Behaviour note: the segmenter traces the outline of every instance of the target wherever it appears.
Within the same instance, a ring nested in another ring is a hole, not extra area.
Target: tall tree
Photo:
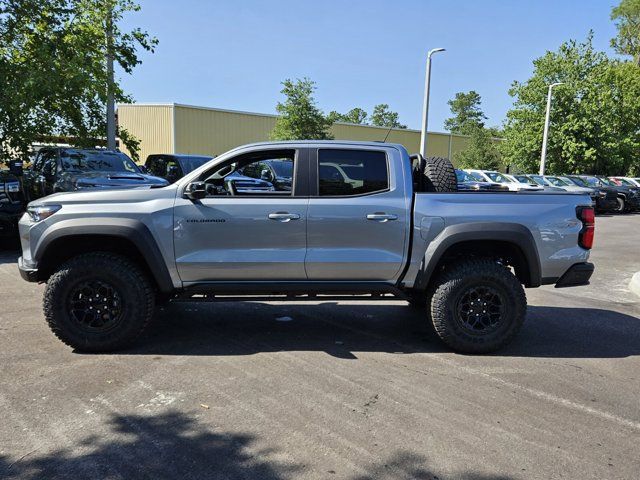
[[[332,123],[338,122],[342,122],[367,125],[368,115],[366,111],[358,107],[356,107],[343,114],[336,111],[331,111],[328,116],[328,119],[332,121]]]
[[[453,99],[448,101],[453,116],[445,120],[445,128],[452,133],[467,135],[474,133],[477,129],[485,126],[484,122],[487,118],[481,109],[481,96],[474,90],[469,92],[458,92]]]
[[[622,0],[620,4],[612,9],[611,18],[615,23],[617,28],[618,33],[617,37],[611,40],[611,45],[619,54],[632,56],[636,65],[640,65],[640,0]]]
[[[407,126],[399,122],[399,113],[391,111],[388,104],[379,104],[374,107],[373,112],[371,116],[371,124],[375,126],[379,126],[391,128],[391,127],[395,128],[406,129]]]
[[[280,92],[286,96],[284,102],[278,102],[276,109],[279,115],[274,128],[269,137],[273,140],[313,140],[332,139],[329,129],[333,122],[327,118],[317,106],[313,94],[316,89],[315,83],[307,77],[293,81],[288,79],[282,82],[283,88]]]
[[[0,0],[0,150],[5,155],[26,153],[36,139],[49,136],[64,136],[80,146],[95,145],[105,136],[106,123],[105,112],[107,81],[105,58],[107,41],[105,31],[107,12],[111,8],[113,23],[113,50],[115,63],[126,73],[130,73],[139,62],[138,49],[153,51],[158,41],[139,29],[121,30],[120,23],[125,13],[139,11],[139,6],[131,0]],[[116,81],[114,88],[116,102],[132,101]],[[126,132],[121,132],[122,139],[135,147],[135,140]]]
[[[498,147],[492,137],[491,131],[480,126],[476,126],[472,131],[468,131],[464,134],[470,135],[469,142],[465,149],[453,155],[453,160],[459,168],[468,168],[488,170],[499,170],[502,166],[502,157]]]
[[[524,171],[536,171],[539,163],[546,106],[546,97],[548,85],[555,82],[566,82],[554,90],[551,114],[551,124],[547,152],[547,170],[551,173],[569,173],[624,174],[638,170],[640,157],[640,69],[632,63],[611,60],[604,54],[593,49],[591,32],[582,44],[572,40],[561,45],[557,52],[549,52],[534,61],[534,72],[531,78],[525,82],[514,82],[509,92],[514,99],[514,106],[507,114],[505,129],[505,142],[501,145],[505,161]]]

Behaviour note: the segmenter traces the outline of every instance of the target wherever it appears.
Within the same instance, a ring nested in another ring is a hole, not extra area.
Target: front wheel
[[[147,278],[137,266],[123,256],[100,252],[83,254],[73,258],[61,266],[48,280],[44,296],[44,315],[52,331],[61,341],[79,351],[88,352],[104,352],[120,349],[133,342],[146,326],[152,317],[154,304],[154,292]]]
[[[526,298],[523,287],[513,273],[506,267],[493,260],[477,258],[459,262],[447,267],[437,280],[433,287],[430,306],[431,318],[437,334],[448,346],[457,351],[467,353],[488,353],[499,349],[509,343],[521,328],[526,314]]]
[[[615,211],[618,213],[625,213],[626,211],[626,203],[624,198],[620,197],[618,197],[617,200],[617,207]]]

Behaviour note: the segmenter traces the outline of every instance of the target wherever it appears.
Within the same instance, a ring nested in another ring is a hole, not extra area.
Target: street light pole
[[[426,157],[427,151],[427,136],[428,114],[429,102],[431,67],[431,58],[434,53],[445,51],[445,48],[436,48],[429,51],[427,56],[425,82],[423,104],[423,113],[421,134],[420,153],[423,157]]]
[[[113,6],[110,1],[107,6],[106,31],[106,62],[107,78],[106,121],[106,131],[107,149],[112,150],[116,150],[116,136],[115,113],[114,88],[114,73],[113,69],[114,65],[113,50],[113,21],[112,12]]]
[[[557,82],[549,85],[548,92],[546,110],[545,122],[544,127],[542,148],[539,175],[545,175],[546,153],[547,149],[548,133],[550,121],[550,113],[551,107],[552,91],[553,87],[564,84],[564,82]]]

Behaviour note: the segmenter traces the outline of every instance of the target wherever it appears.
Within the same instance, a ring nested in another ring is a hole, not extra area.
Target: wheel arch
[[[467,256],[499,258],[504,260],[508,265],[512,266],[518,279],[527,287],[536,287],[542,284],[540,261],[535,241],[530,231],[523,225],[507,223],[482,222],[455,225],[445,228],[438,238],[431,243],[427,249],[415,285],[415,289],[422,290],[427,288],[432,278],[443,268],[452,261]]]
[[[79,254],[100,251],[120,254],[131,260],[143,269],[161,292],[169,292],[175,289],[168,269],[161,252],[153,236],[146,225],[138,221],[127,219],[111,219],[114,221],[95,225],[87,224],[85,220],[81,221],[69,220],[55,225],[42,236],[33,253],[33,258],[38,262],[38,276],[40,281],[46,281],[56,268],[69,259]]]

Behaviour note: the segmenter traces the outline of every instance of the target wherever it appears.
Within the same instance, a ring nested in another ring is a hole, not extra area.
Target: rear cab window
[[[382,151],[370,150],[340,149],[318,149],[318,196],[349,196],[364,195],[387,191],[389,187],[389,171],[386,153]]]

